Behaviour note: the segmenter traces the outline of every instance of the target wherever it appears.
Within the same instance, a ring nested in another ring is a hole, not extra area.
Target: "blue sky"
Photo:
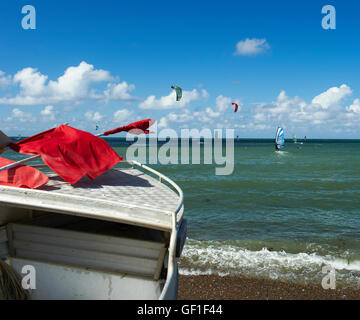
[[[285,126],[285,134],[290,137],[294,134],[317,138],[360,138],[360,99],[359,60],[360,50],[358,17],[360,13],[360,4],[356,1],[307,1],[296,3],[292,1],[164,1],[66,1],[23,1],[6,0],[0,2],[0,86],[1,129],[9,135],[34,134],[64,121],[73,126],[93,132],[97,123],[106,130],[143,118],[155,118],[160,128],[171,128],[178,131],[182,128],[233,128],[239,137],[273,137],[276,125]],[[29,4],[36,8],[36,30],[24,30],[21,25],[22,18],[21,7]],[[324,30],[320,24],[325,15],[320,12],[324,5],[333,5],[336,10],[336,30]],[[183,103],[176,103],[171,88],[172,83],[181,86],[184,91]],[[231,102],[237,102],[240,106],[239,113],[233,114]]]

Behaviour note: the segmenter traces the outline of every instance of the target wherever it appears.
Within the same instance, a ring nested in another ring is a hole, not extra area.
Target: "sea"
[[[231,175],[215,175],[217,164],[204,164],[204,160],[197,164],[175,164],[151,164],[150,166],[169,177],[181,187],[184,193],[185,218],[188,222],[187,238],[180,261],[180,275],[203,275],[236,276],[275,279],[313,285],[321,285],[330,271],[335,277],[337,287],[360,288],[360,140],[311,140],[294,142],[288,139],[280,152],[275,151],[273,139],[235,139],[233,161],[234,169]],[[125,156],[129,145],[123,138],[109,138],[108,142],[121,156]],[[201,141],[201,152],[205,146]],[[182,153],[179,149],[179,160]],[[223,142],[224,155],[226,150]]]

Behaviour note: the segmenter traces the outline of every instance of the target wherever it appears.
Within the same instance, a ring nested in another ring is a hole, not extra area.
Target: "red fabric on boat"
[[[73,185],[85,175],[93,179],[110,169],[116,164],[124,159],[119,157],[115,151],[110,147],[106,141],[87,132],[76,129],[66,125],[61,126],[51,129],[20,141],[9,145],[13,150],[24,154],[35,155],[40,154],[44,162],[55,172],[62,178]]]
[[[150,119],[146,119],[144,120],[138,121],[130,124],[126,126],[120,127],[113,130],[107,131],[103,134],[105,136],[121,132],[129,132],[133,134],[139,135],[140,134],[145,133],[147,134],[152,132],[148,130],[147,130],[151,125],[155,123],[155,120]]]
[[[18,167],[2,171],[0,171],[0,185],[10,186],[15,187],[35,189],[47,183],[49,179],[47,176],[40,171],[34,168],[23,165]],[[15,162],[4,158],[0,157],[0,167],[5,166]]]

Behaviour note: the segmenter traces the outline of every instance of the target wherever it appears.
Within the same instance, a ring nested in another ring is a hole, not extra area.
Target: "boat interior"
[[[22,278],[26,276],[26,266],[31,266],[36,272],[33,281],[30,285],[29,293],[30,299],[158,299],[162,291],[165,282],[167,269],[167,259],[170,236],[169,232],[127,224],[77,216],[2,205],[0,207],[0,259],[7,262]],[[176,296],[166,298],[174,299]]]

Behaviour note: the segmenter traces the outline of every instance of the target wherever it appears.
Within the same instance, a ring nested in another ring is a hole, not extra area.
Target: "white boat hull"
[[[169,200],[166,209],[137,202],[125,203],[123,198],[118,205],[114,199],[114,192],[118,192],[116,183],[111,183],[109,199],[106,194],[106,188],[100,188],[101,199],[94,199],[96,194],[93,184],[89,193],[91,197],[86,198],[86,187],[76,188],[69,192],[69,186],[51,191],[41,191],[4,187],[0,196],[0,258],[12,266],[22,279],[26,279],[32,285],[27,289],[31,299],[172,299],[177,298],[178,272],[177,262],[186,236],[186,228],[181,228],[183,210],[182,193],[178,199],[179,205],[175,205],[177,201],[175,193],[166,191],[160,183],[151,178],[146,178],[145,193],[147,200],[151,195],[149,191],[153,191],[156,198],[165,191]],[[126,171],[127,179],[131,179],[129,172],[136,175],[132,187],[136,187],[135,183],[139,181],[139,170]],[[132,206],[135,213],[143,208],[140,217],[129,211]],[[137,191],[137,201],[141,201],[141,185]],[[35,276],[27,272],[29,265],[31,270],[35,270]],[[118,186],[122,191],[127,188],[123,183]]]

